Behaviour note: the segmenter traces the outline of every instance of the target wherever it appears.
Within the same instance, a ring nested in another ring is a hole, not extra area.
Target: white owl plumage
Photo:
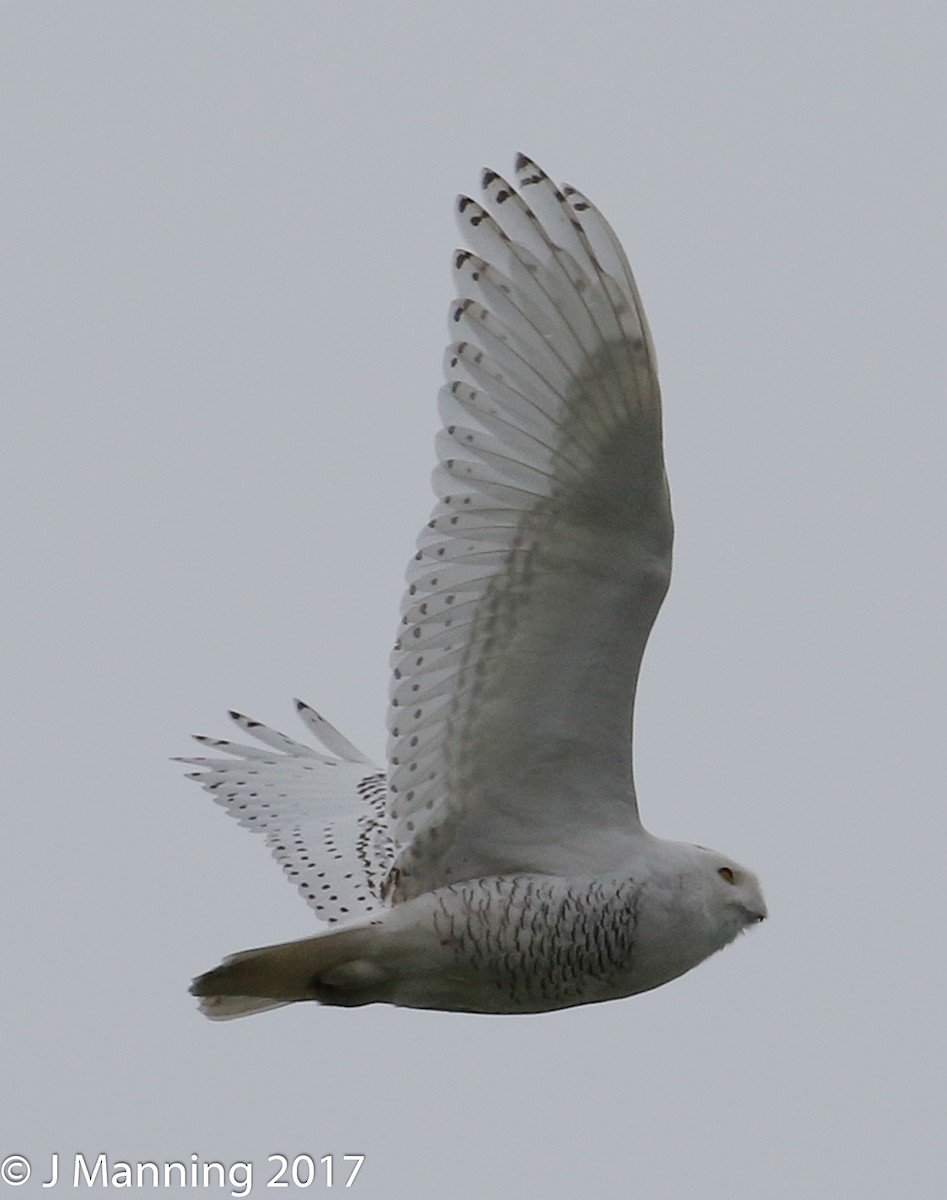
[[[492,1012],[538,1011],[642,992],[688,970],[767,913],[755,875],[711,850],[654,838],[640,824],[632,771],[632,719],[641,656],[670,579],[672,530],[654,349],[631,270],[615,234],[590,202],[572,187],[557,188],[531,160],[518,156],[515,189],[492,170],[482,174],[483,203],[461,196],[456,209],[466,245],[453,256],[459,298],[452,304],[434,482],[438,500],[410,564],[392,665],[387,772],[374,765],[309,706],[296,704],[319,748],[308,746],[234,712],[232,718],[259,746],[198,738],[221,755],[190,758],[197,780],[246,827],[262,832],[280,864],[330,931],[300,942],[236,954],[192,985],[206,1014],[219,1020],[303,999],[350,1005],[374,1002]]]

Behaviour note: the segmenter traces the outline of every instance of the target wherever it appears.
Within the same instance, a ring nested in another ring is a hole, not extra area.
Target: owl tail
[[[390,980],[390,972],[379,962],[377,952],[381,939],[381,921],[375,919],[305,939],[242,952],[230,956],[220,965],[195,979],[190,988],[191,994],[199,997],[201,1011],[212,1020],[227,1020],[306,1000],[335,1005],[355,1006],[383,999],[384,985]]]

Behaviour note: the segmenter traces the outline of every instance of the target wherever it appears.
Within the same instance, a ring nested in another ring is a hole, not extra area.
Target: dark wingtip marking
[[[576,212],[585,212],[593,206],[578,192],[576,188],[568,184],[564,184],[562,190],[563,194],[569,201]]]
[[[522,154],[518,154],[516,162],[516,170],[521,177],[519,182],[522,188],[540,183],[548,178],[533,160]],[[524,174],[527,170],[530,174]]]

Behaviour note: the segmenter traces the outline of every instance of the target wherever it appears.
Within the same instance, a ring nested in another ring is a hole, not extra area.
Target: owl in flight
[[[258,831],[326,929],[311,938],[237,953],[193,982],[205,1015],[224,1020],[303,1000],[348,1007],[372,1003],[485,1013],[531,1013],[617,998],[655,988],[691,969],[767,914],[755,874],[712,849],[653,837],[640,823],[632,767],[632,710],[643,650],[670,580],[672,530],[654,349],[636,285],[619,240],[595,207],[571,186],[557,187],[530,159],[518,156],[513,186],[490,169],[483,174],[481,199],[459,198],[457,212],[465,246],[453,259],[458,298],[451,307],[434,482],[437,501],[411,560],[392,659],[387,770],[376,766],[308,705],[296,705],[317,746],[293,740],[235,712],[232,718],[254,745],[199,737],[212,756],[188,758],[197,780],[246,828]]]

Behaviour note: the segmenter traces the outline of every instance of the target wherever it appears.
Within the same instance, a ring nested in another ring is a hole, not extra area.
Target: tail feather
[[[225,1020],[305,1000],[338,1005],[361,1005],[378,999],[390,973],[377,960],[374,949],[378,939],[378,920],[355,925],[307,939],[240,952],[227,958],[220,965],[194,979],[189,992],[200,999],[200,1010],[212,1020]]]
[[[199,998],[199,1010],[212,1021],[224,1021],[285,1006],[288,1002],[244,996],[207,996]]]

